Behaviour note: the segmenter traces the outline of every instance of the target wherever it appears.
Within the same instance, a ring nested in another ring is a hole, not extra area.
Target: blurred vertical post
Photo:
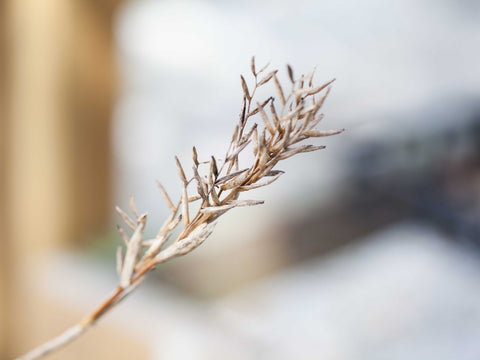
[[[7,347],[8,340],[7,335],[8,331],[6,318],[7,314],[7,281],[8,257],[6,245],[6,221],[5,217],[6,213],[5,200],[6,193],[5,182],[6,134],[6,111],[5,106],[6,102],[5,97],[6,91],[5,87],[6,65],[4,53],[5,53],[6,41],[5,2],[0,2],[0,349],[4,349]],[[3,355],[0,350],[0,360]]]
[[[1,163],[0,190],[1,266],[0,291],[0,350],[0,358],[13,356],[47,338],[45,331],[49,325],[49,313],[53,312],[53,305],[41,300],[36,277],[43,260],[59,249],[67,247],[90,234],[103,231],[108,221],[111,206],[110,195],[110,122],[115,83],[114,78],[112,28],[113,13],[118,1],[105,0],[100,2],[75,0],[24,1],[8,0],[0,4],[1,37],[0,42],[0,99],[0,157]],[[61,328],[58,323],[52,322],[52,335]],[[65,319],[67,324],[77,319]]]

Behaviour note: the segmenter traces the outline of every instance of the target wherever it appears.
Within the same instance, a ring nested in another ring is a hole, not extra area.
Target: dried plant
[[[316,126],[324,116],[319,111],[327,97],[332,80],[318,87],[312,85],[314,73],[295,79],[292,67],[286,66],[291,85],[291,89],[286,95],[277,77],[277,70],[267,72],[268,64],[258,71],[253,57],[250,68],[254,79],[254,88],[249,88],[244,77],[240,76],[243,93],[243,103],[238,124],[236,125],[224,158],[220,161],[212,155],[208,161],[200,162],[196,147],[193,147],[193,157],[192,176],[188,177],[178,158],[175,157],[177,171],[183,187],[179,200],[175,203],[158,181],[158,186],[171,213],[154,239],[144,239],[144,232],[148,214],[139,214],[134,205],[133,198],[129,198],[132,217],[117,207],[117,211],[131,235],[121,227],[117,227],[125,245],[117,248],[117,270],[119,278],[118,287],[99,307],[77,324],[60,335],[17,359],[37,359],[72,341],[84,332],[142,283],[148,273],[158,265],[171,259],[191,252],[205,241],[213,231],[217,219],[226,212],[236,207],[262,204],[264,201],[250,200],[239,200],[240,194],[268,185],[276,181],[284,172],[276,169],[278,162],[298,154],[322,149],[326,146],[296,145],[309,138],[336,135],[344,130],[316,130]],[[276,98],[272,96],[261,102],[254,100],[257,89],[272,82],[276,92]],[[246,167],[240,167],[239,155],[251,144],[254,157],[253,163]],[[180,226],[184,226],[175,240],[166,246],[173,230]],[[255,123],[248,127],[249,120],[256,115],[260,117],[264,126],[259,126]],[[198,204],[196,211],[192,211],[194,201]],[[281,103],[276,107],[275,99]]]

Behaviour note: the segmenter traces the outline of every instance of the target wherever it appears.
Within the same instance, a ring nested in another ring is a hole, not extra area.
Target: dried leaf
[[[284,171],[280,170],[273,170],[264,175],[267,176],[272,176],[281,175],[285,173]]]
[[[134,268],[139,256],[141,248],[141,244],[147,216],[148,215],[144,214],[139,217],[137,226],[129,242],[123,264],[122,273],[121,271],[119,286],[126,289],[130,284],[131,278],[133,274]]]
[[[324,115],[323,114],[319,114],[318,116],[309,122],[308,126],[308,130],[313,130],[313,129],[324,117]]]
[[[272,79],[272,78],[278,71],[279,70],[274,70],[269,73],[263,78],[262,79],[257,85],[257,86],[261,86],[263,85]]]
[[[193,167],[194,177],[197,183],[197,191],[200,196],[206,201],[208,201],[207,191],[208,193],[208,191],[200,176],[196,167],[194,165]]]
[[[240,75],[241,79],[241,84],[244,95],[250,102],[251,98],[248,88],[248,87],[244,78],[243,75]]]
[[[257,126],[258,126],[257,123],[254,123],[254,124],[247,134],[246,134],[242,137],[241,142],[242,145],[249,141],[250,138]]]
[[[116,226],[117,230],[121,236],[126,246],[128,246],[129,238],[128,236],[122,228],[117,224]]]
[[[311,87],[312,87],[313,79],[316,69],[316,68],[315,66],[313,70],[308,77],[308,86]]]
[[[218,198],[218,194],[216,192],[215,187],[211,187],[210,189],[210,193],[212,200],[216,206],[220,205],[221,203],[220,199]]]
[[[129,227],[133,230],[135,230],[136,226],[135,222],[119,207],[117,205],[116,210],[117,212],[128,227]]]
[[[210,163],[210,167],[208,175],[208,186],[211,188],[213,188],[215,180],[216,180],[218,173],[218,171],[215,158],[212,156],[211,155]]]
[[[252,116],[258,113],[259,110],[258,107],[254,109],[247,114],[247,118]]]
[[[298,82],[298,89],[303,89],[304,83],[304,76],[303,73]]]
[[[154,258],[157,263],[161,263],[175,257],[184,255],[190,252],[202,244],[210,235],[213,231],[215,224],[214,222],[210,223],[203,223],[198,226],[185,238],[179,240],[169,247],[162,251]]]
[[[303,145],[296,148],[291,149],[287,149],[284,153],[280,154],[278,157],[279,160],[283,160],[300,153],[309,152],[327,148],[324,146]]]
[[[256,126],[253,132],[253,147],[252,145],[253,154],[256,156],[258,152],[258,145],[257,147],[258,141],[258,132]]]
[[[188,200],[187,187],[185,183],[183,187],[182,198],[182,212],[184,224],[187,226],[189,224],[190,220],[189,219],[189,215]]]
[[[197,151],[195,146],[193,146],[192,150],[193,154],[192,156],[194,164],[198,167],[199,166],[198,157]]]
[[[120,277],[122,272],[123,266],[123,250],[122,246],[118,246],[117,248],[116,257],[116,268],[118,276]]]
[[[226,160],[229,161],[237,157],[240,152],[244,150],[247,145],[252,141],[250,140],[244,143],[235,150],[232,154],[228,156]]]
[[[345,129],[340,129],[338,130],[329,130],[325,131],[311,130],[303,132],[303,134],[309,137],[321,137],[330,136],[342,133]]]
[[[269,185],[277,180],[282,174],[283,173],[280,173],[270,178],[261,180],[256,182],[256,183],[249,185],[242,186],[238,189],[241,191],[246,191],[251,190],[265,186]]]
[[[305,94],[308,96],[314,95],[318,93],[324,89],[329,85],[335,81],[336,80],[335,78],[316,88],[312,89]]]
[[[291,66],[289,65],[287,65],[287,70],[289,78],[293,85],[293,83],[295,83],[293,72],[293,70]]]
[[[317,102],[315,106],[315,109],[313,110],[314,114],[322,107],[324,102],[328,95],[330,91],[330,89],[331,88],[327,87],[326,91],[323,95]]]
[[[188,184],[188,182],[185,175],[184,171],[180,162],[177,156],[175,156],[176,165],[178,174],[180,178],[183,182],[184,184]]]
[[[206,214],[215,214],[222,213],[226,211],[235,207],[237,205],[231,204],[227,205],[215,206],[212,206],[201,209],[201,213]]]
[[[260,109],[260,108],[264,108],[268,103],[274,99],[273,97],[269,97],[269,98],[264,101],[264,102],[259,105],[254,109],[251,111],[250,112],[247,116],[248,117],[252,116],[258,113]]]
[[[283,130],[281,127],[280,121],[276,112],[276,111],[273,100],[270,104],[270,109],[272,116],[273,122],[276,129],[280,134],[284,131]]]
[[[251,70],[253,75],[256,76],[257,74],[255,68],[255,58],[256,57],[252,56],[251,61]]]
[[[245,125],[247,119],[246,115],[247,107],[246,98],[244,95],[243,100],[242,109],[240,115],[240,125],[242,129]],[[232,140],[232,141],[236,139],[236,136],[234,136]],[[237,131],[238,133],[238,130]]]
[[[179,216],[169,223],[166,229],[167,229],[167,232],[171,231],[176,228],[176,227],[182,220],[183,216],[181,215],[179,215]]]
[[[201,199],[203,198],[199,195],[192,195],[194,196],[189,196],[188,201],[190,203],[196,201],[200,199]]]
[[[215,183],[215,185],[219,185],[226,182],[227,181],[249,170],[249,168],[247,168],[242,170],[241,170],[224,176],[218,179]]]
[[[253,206],[257,205],[264,204],[264,201],[262,200],[239,200],[235,201],[232,201],[228,204],[234,204],[234,206],[238,207],[249,206]]]
[[[267,69],[270,64],[270,62],[267,62],[266,65],[259,70],[257,74],[259,74],[263,72],[263,71]]]
[[[264,121],[265,126],[271,134],[272,136],[275,135],[275,131],[271,124],[265,111],[263,107],[258,103],[257,102],[257,107],[258,107],[263,121]]]
[[[257,155],[259,159],[258,168],[263,169],[263,168],[266,163],[270,158],[266,144],[265,135],[265,130],[264,128],[260,137],[259,135],[258,142],[258,148],[259,156]]]
[[[286,148],[290,143],[290,135],[292,130],[292,126],[291,120],[287,120],[285,123],[284,132],[283,138],[281,143],[283,148]]]
[[[157,185],[160,190],[163,197],[167,205],[170,209],[172,211],[176,211],[176,207],[173,204],[168,194],[162,184],[157,180]]]
[[[287,105],[286,104],[286,101],[283,90],[275,74],[273,76],[276,89],[278,95],[283,106]]]
[[[234,188],[243,184],[248,177],[250,172],[246,171],[242,171],[242,172],[234,177],[228,181],[227,181],[220,185],[221,190],[226,190]]]
[[[235,145],[236,140],[239,130],[239,126],[237,125],[234,130],[230,144],[229,151],[233,145],[234,143]]]
[[[129,202],[130,208],[132,212],[135,216],[136,219],[138,219],[138,215],[136,209],[134,205],[133,195],[130,195],[130,200]]]
[[[155,239],[150,247],[145,253],[142,258],[142,259],[138,264],[136,268],[137,271],[141,268],[150,260],[157,255],[168,240],[170,238],[171,234],[166,234],[166,235],[159,237]]]
[[[214,156],[211,156],[211,170],[214,175],[215,178],[217,178],[218,174],[218,169],[216,160]]]

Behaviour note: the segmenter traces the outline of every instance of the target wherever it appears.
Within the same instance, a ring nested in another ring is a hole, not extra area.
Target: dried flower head
[[[250,64],[254,80],[253,88],[249,88],[244,77],[240,76],[243,99],[241,113],[223,160],[210,156],[208,161],[201,161],[197,149],[193,146],[192,165],[192,175],[188,177],[179,159],[175,157],[178,175],[182,184],[182,191],[176,204],[158,181],[159,189],[171,213],[154,239],[144,239],[144,231],[148,214],[138,214],[131,197],[130,202],[131,217],[119,208],[116,209],[125,226],[131,230],[131,236],[121,226],[117,227],[124,243],[125,251],[120,245],[117,250],[117,267],[119,282],[116,291],[94,311],[79,323],[56,338],[18,359],[36,359],[73,340],[139,285],[148,273],[157,265],[173,258],[187,254],[202,244],[211,235],[217,218],[236,207],[263,204],[261,200],[240,200],[240,195],[254,189],[269,185],[277,180],[284,172],[276,168],[280,161],[301,153],[319,150],[326,147],[299,143],[313,137],[321,137],[339,134],[344,130],[319,130],[315,128],[324,116],[319,112],[329,92],[329,86],[333,80],[316,87],[312,86],[313,72],[308,76],[295,79],[292,67],[287,65],[287,73],[291,83],[291,90],[285,93],[277,77],[277,69],[264,74],[269,64],[258,70],[253,57]],[[272,83],[278,98],[272,96],[262,101],[255,100],[255,95],[258,89]],[[253,152],[254,160],[247,166],[240,166],[239,155],[248,149]],[[183,223],[183,227],[174,241],[166,246],[173,230]],[[193,212],[191,204],[198,201],[200,203]],[[260,123],[253,122],[255,116]],[[278,109],[275,99],[280,102]]]

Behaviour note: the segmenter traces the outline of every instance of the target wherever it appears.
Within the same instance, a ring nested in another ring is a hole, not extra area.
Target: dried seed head
[[[286,96],[276,76],[277,70],[271,71],[258,81],[258,75],[264,71],[269,64],[258,71],[253,56],[250,67],[255,80],[255,88],[250,93],[245,78],[241,75],[241,84],[244,96],[239,124],[235,128],[232,138],[222,164],[218,167],[216,158],[211,156],[208,181],[199,175],[199,165],[209,162],[199,162],[196,148],[192,147],[193,177],[196,183],[198,195],[188,196],[187,187],[189,183],[179,159],[175,157],[177,172],[183,184],[181,198],[175,206],[161,184],[158,185],[165,200],[172,213],[160,230],[156,238],[151,241],[142,240],[147,215],[139,216],[130,197],[130,207],[137,220],[136,222],[117,207],[117,211],[123,220],[133,231],[131,238],[118,226],[119,231],[127,247],[126,253],[123,257],[122,249],[117,250],[117,265],[120,276],[120,287],[133,288],[132,278],[136,283],[144,277],[144,270],[149,270],[153,265],[190,252],[202,243],[210,234],[213,229],[213,221],[225,212],[235,207],[262,204],[264,201],[248,200],[238,200],[239,193],[269,185],[277,180],[284,172],[273,169],[279,161],[300,153],[313,151],[325,148],[324,146],[302,145],[292,146],[311,137],[319,137],[339,134],[344,129],[321,131],[314,128],[321,120],[322,115],[316,116],[317,112],[322,106],[329,91],[329,86],[333,80],[318,87],[312,86],[314,72],[295,81],[292,67],[287,65],[288,76],[293,85],[291,91]],[[260,103],[255,101],[257,107],[249,112],[255,90],[268,82],[273,79],[277,95],[283,107],[278,113],[271,97]],[[239,169],[239,155],[251,142],[255,156],[254,162],[250,167],[232,173],[231,169]],[[164,250],[162,248],[171,232],[183,220],[185,227],[178,239]],[[261,115],[264,125],[260,133],[256,123],[244,134],[248,118],[258,113]],[[189,203],[203,198],[198,213],[190,220]],[[143,247],[148,247],[141,261],[138,261]],[[316,100],[315,95],[326,89],[320,99]],[[264,110],[270,100],[270,115]],[[181,207],[181,214],[177,215]]]

